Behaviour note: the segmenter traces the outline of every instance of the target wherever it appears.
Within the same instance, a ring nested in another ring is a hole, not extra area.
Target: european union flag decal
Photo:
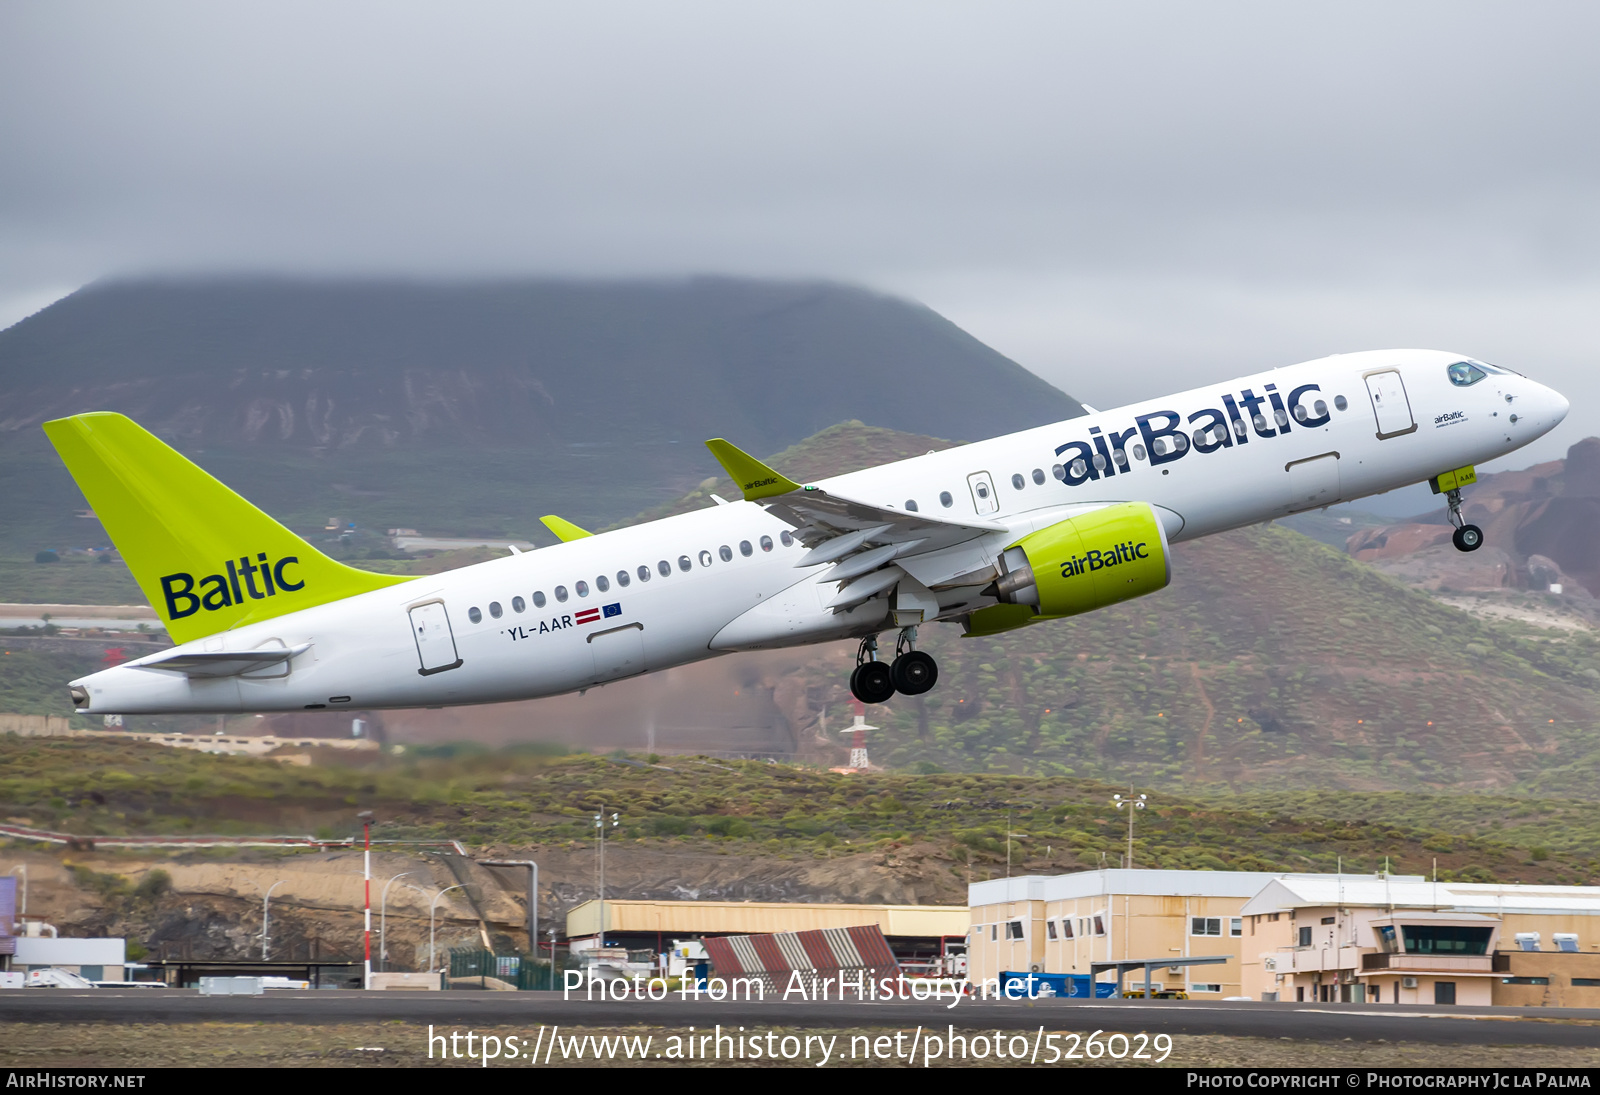
[[[607,604],[603,606],[603,618],[609,618],[619,616],[623,613],[620,603]]]

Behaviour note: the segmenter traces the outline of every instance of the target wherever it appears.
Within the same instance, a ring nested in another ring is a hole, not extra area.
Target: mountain
[[[607,524],[674,497],[718,469],[700,442],[723,435],[753,452],[775,452],[841,420],[856,419],[915,433],[974,440],[1082,414],[1081,405],[922,305],[835,284],[699,278],[670,281],[497,281],[442,283],[235,278],[219,280],[144,280],[92,285],[0,333],[0,484],[13,507],[0,546],[17,552],[87,543],[93,530],[71,516],[81,505],[37,427],[48,418],[102,408],[126,412],[291,525],[320,529],[331,521],[474,535],[538,536],[537,515],[556,510],[581,523]]]

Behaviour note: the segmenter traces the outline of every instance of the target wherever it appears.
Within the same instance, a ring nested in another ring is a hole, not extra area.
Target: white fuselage
[[[430,576],[194,641],[186,649],[211,652],[310,645],[287,664],[256,675],[205,678],[129,663],[73,682],[88,689],[90,713],[257,712],[314,709],[440,706],[523,699],[563,693],[728,652],[861,636],[892,627],[882,597],[844,614],[824,607],[839,587],[819,581],[829,567],[795,568],[805,550],[762,505],[740,501]],[[1317,360],[840,476],[820,484],[831,493],[889,508],[986,521],[1006,528],[945,550],[898,560],[898,565],[938,595],[940,617],[953,618],[992,603],[977,586],[950,582],[988,567],[1017,538],[1098,504],[1135,500],[1155,505],[1174,543],[1388,490],[1509,453],[1552,429],[1567,413],[1566,399],[1523,376],[1495,373],[1467,388],[1452,385],[1445,368],[1462,357],[1435,351],[1370,351]],[[1212,431],[1195,433],[1219,420],[1229,440]]]

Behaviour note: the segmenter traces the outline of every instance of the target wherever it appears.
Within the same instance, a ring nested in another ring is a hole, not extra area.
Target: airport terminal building
[[[1089,973],[1094,963],[1217,956],[1227,961],[1204,966],[1158,966],[1153,986],[1198,998],[1408,1004],[1600,1007],[1600,887],[1435,883],[1418,876],[1140,870],[1102,870],[1055,876],[1025,876],[970,885],[969,978],[976,983],[1008,973]],[[1143,974],[1133,974],[1126,985],[1142,987]]]

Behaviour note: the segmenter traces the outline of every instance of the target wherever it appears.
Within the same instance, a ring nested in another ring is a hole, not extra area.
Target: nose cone
[[[1546,432],[1563,422],[1570,408],[1570,402],[1565,396],[1551,388],[1537,383],[1532,383],[1532,389],[1522,402],[1526,405],[1525,413],[1541,433]]]

